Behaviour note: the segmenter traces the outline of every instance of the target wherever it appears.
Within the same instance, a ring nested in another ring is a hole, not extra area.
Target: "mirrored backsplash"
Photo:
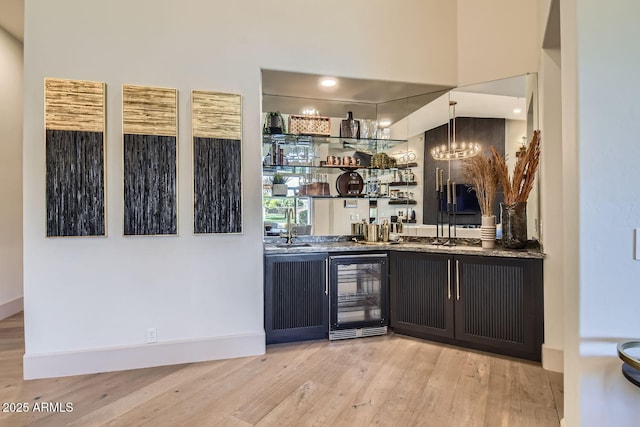
[[[310,99],[270,93],[263,96],[263,120],[266,134],[263,138],[263,213],[265,236],[276,236],[287,230],[286,211],[292,208],[294,212],[289,228],[301,236],[331,236],[350,235],[354,223],[401,223],[417,227],[435,224],[439,203],[435,197],[435,168],[443,169],[446,179],[456,183],[460,210],[456,216],[457,227],[473,228],[480,225],[480,216],[464,176],[461,161],[435,161],[430,152],[434,146],[473,141],[480,143],[484,153],[493,145],[504,156],[512,169],[518,152],[537,127],[537,76],[532,74],[482,84],[416,95],[377,104],[331,99]],[[528,204],[529,238],[538,238],[539,197],[536,183]],[[278,112],[282,118],[281,133],[273,134],[267,125],[270,112]],[[450,101],[456,101],[455,123],[456,131],[454,140]],[[349,119],[348,111],[359,124],[351,131],[344,125]],[[286,180],[284,187],[273,185],[278,176]],[[499,193],[494,208],[499,221]],[[343,116],[329,116],[326,112],[340,112]]]

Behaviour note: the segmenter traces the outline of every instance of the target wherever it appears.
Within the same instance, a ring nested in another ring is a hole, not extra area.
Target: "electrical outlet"
[[[155,328],[148,328],[147,333],[147,343],[153,343],[157,342],[157,329]]]

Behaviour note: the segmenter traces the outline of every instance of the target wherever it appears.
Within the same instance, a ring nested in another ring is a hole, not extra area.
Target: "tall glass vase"
[[[518,249],[525,248],[527,243],[527,231],[526,202],[517,202],[512,204],[500,203],[501,211],[502,233],[502,244],[505,248]]]

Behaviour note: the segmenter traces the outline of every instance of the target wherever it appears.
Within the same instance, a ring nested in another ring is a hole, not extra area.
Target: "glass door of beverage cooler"
[[[388,260],[386,254],[330,256],[330,323],[329,338],[333,340],[366,336],[387,334],[388,321]]]

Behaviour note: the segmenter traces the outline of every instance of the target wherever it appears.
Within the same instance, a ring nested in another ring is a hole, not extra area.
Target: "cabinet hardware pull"
[[[456,260],[456,300],[460,300],[460,287],[459,268],[459,260]]]
[[[448,283],[447,287],[448,293],[448,298],[450,301],[452,297],[451,284],[451,260],[449,259],[447,260],[448,268],[448,272],[447,279]]]
[[[328,290],[330,275],[328,259],[325,259],[325,295],[328,295]]]

